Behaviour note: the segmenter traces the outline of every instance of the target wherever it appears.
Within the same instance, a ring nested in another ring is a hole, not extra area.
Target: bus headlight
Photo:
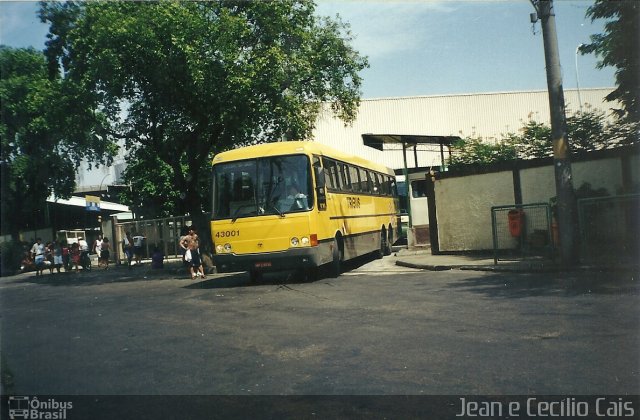
[[[291,245],[294,246],[294,247],[299,245],[299,241],[297,237],[293,237],[292,239],[291,237]]]
[[[224,247],[223,246],[219,244],[220,245],[216,245],[216,253],[220,254],[223,253],[224,249]]]
[[[228,243],[227,242],[224,246],[224,251],[228,253],[231,252],[232,248],[230,244]]]
[[[304,246],[308,246],[310,242],[308,237],[302,237],[301,240],[301,244]]]

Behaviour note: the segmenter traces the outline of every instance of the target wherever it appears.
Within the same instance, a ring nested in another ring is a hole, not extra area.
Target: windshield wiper
[[[248,204],[240,205],[236,210],[232,218],[232,223],[234,223],[240,215],[240,210],[242,210],[244,208],[256,205],[253,203],[250,204]],[[257,212],[254,210],[247,213],[242,214],[244,215],[249,215]]]
[[[285,216],[285,215],[274,203],[270,204],[268,208],[272,208],[273,209],[277,212],[280,217],[284,218]]]

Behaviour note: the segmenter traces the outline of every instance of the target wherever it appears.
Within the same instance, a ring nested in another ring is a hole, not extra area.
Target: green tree
[[[2,104],[0,112],[0,154],[2,209],[2,231],[16,237],[20,228],[35,228],[45,226],[47,222],[45,214],[46,199],[52,194],[61,197],[69,197],[75,186],[75,169],[81,160],[85,158],[92,162],[108,163],[111,155],[115,152],[99,133],[100,114],[92,109],[81,106],[73,86],[62,82],[60,77],[49,78],[44,54],[33,49],[15,49],[0,45],[0,100]]]
[[[515,160],[516,154],[516,149],[513,143],[508,139],[493,143],[487,142],[480,138],[466,138],[457,142],[452,146],[455,152],[449,160],[448,164],[451,169],[458,169],[463,166],[468,165],[474,165],[479,166]]]
[[[529,119],[517,133],[507,133],[503,139],[494,143],[489,143],[480,138],[467,138],[453,146],[454,153],[449,162],[450,168],[458,168],[463,165],[485,165],[517,159],[527,159],[548,157],[553,156],[551,126]],[[582,112],[577,112],[567,118],[567,132],[573,152],[586,152],[640,143],[639,135],[640,131],[640,124],[633,122],[608,122],[604,112],[597,110],[589,110]]]
[[[605,98],[609,101],[621,101],[622,109],[617,111],[620,118],[636,122],[640,121],[640,35],[640,0],[597,0],[587,11],[587,16],[593,20],[600,19],[607,19],[603,34],[595,34],[590,37],[591,42],[580,49],[583,54],[594,53],[600,58],[598,68],[612,66],[616,68],[615,73],[617,88]]]
[[[260,142],[307,138],[312,130],[322,103],[330,102],[335,115],[348,122],[354,118],[359,104],[360,72],[369,64],[350,46],[351,36],[348,27],[338,19],[317,18],[314,14],[315,4],[310,0],[254,1],[244,2],[219,0],[208,2],[123,2],[41,3],[40,19],[51,24],[47,52],[52,66],[61,63],[66,77],[74,80],[99,98],[99,104],[112,121],[124,119],[113,127],[127,143],[129,168],[127,176],[133,187],[129,202],[158,213],[189,214],[197,218],[208,206],[209,164],[214,154],[232,147]],[[156,203],[162,198],[176,201],[160,206]],[[200,220],[201,229],[208,225]]]

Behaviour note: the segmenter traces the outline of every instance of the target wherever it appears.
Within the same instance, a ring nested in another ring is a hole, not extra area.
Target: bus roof
[[[386,166],[344,152],[317,142],[309,141],[285,141],[281,142],[273,142],[238,148],[220,153],[214,156],[212,164],[231,161],[261,157],[301,153],[306,154],[314,154],[324,156],[347,162],[370,169],[394,175],[394,171]]]

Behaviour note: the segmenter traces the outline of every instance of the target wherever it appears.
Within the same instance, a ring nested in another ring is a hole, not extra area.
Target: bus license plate
[[[256,268],[267,268],[272,266],[272,263],[270,262],[258,262],[253,266]]]

